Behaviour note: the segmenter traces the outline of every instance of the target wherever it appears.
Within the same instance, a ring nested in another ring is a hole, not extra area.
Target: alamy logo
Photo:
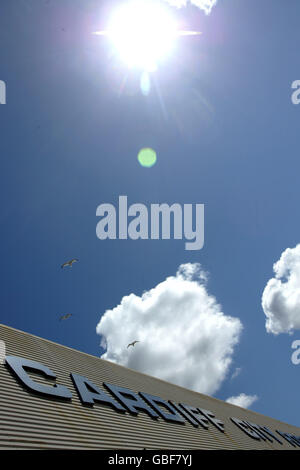
[[[204,244],[204,204],[195,204],[193,209],[193,204],[186,204],[182,205],[175,203],[170,206],[167,203],[150,205],[150,215],[149,217],[148,209],[144,204],[138,203],[133,204],[128,207],[127,202],[127,196],[119,196],[118,218],[117,211],[114,205],[107,203],[102,204],[97,207],[96,213],[101,219],[98,223],[96,229],[97,236],[100,240],[111,239],[150,239],[154,240],[163,239],[170,239],[173,232],[173,239],[179,240],[183,239],[188,240],[185,244],[185,250],[200,250]],[[171,233],[171,221],[173,221],[173,229]],[[193,224],[193,217],[195,212],[195,221]],[[132,220],[127,220],[129,216]]]
[[[4,81],[0,80],[0,104],[6,104],[6,85]]]
[[[300,102],[300,80],[296,80],[292,82],[291,88],[296,91],[294,91],[291,96],[291,100],[294,105],[298,105]]]
[[[292,349],[294,349],[296,350],[292,353],[291,360],[294,365],[298,365],[300,362],[300,340],[294,340],[291,346]]]

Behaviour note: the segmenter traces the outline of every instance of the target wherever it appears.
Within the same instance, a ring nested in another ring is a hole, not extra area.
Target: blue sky
[[[273,274],[273,265],[285,249],[295,247],[300,242],[298,209],[300,194],[298,144],[300,109],[291,103],[291,83],[299,77],[299,2],[279,0],[219,0],[209,16],[194,6],[172,10],[185,28],[203,31],[202,37],[182,38],[174,54],[161,64],[155,75],[165,107],[164,113],[155,86],[146,98],[139,92],[139,72],[131,72],[122,93],[120,89],[126,70],[116,57],[112,57],[107,40],[90,33],[102,27],[112,8],[120,2],[80,0],[11,1],[0,4],[0,77],[7,85],[7,105],[0,106],[1,192],[1,323],[8,325],[97,356],[103,354],[95,327],[106,310],[116,307],[124,296],[133,293],[139,296],[174,274],[182,263],[198,263],[210,274],[206,290],[218,300],[225,314],[239,319],[244,327],[239,342],[235,347],[227,377],[214,395],[221,400],[244,393],[260,397],[251,407],[256,411],[300,426],[298,391],[300,367],[291,363],[291,343],[300,333],[275,335],[267,333],[261,299],[264,288]],[[117,204],[118,195],[128,195],[128,203],[205,203],[205,245],[201,251],[186,251],[182,240],[99,240],[96,236],[96,207],[103,202]],[[143,147],[153,147],[157,153],[157,164],[149,169],[140,167],[136,154]],[[80,259],[71,269],[61,270],[60,265],[74,256]],[[58,322],[59,315],[70,312],[75,316],[64,322]],[[235,379],[229,379],[237,366],[243,369]]]

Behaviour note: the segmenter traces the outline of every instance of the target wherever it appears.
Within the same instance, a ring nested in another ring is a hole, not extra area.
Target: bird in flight
[[[134,341],[133,342],[128,344],[127,347],[128,349],[130,346],[134,347],[136,343],[141,342],[136,340]]]
[[[64,314],[66,315],[62,315],[60,318],[60,322],[62,320],[65,320],[71,317],[73,315],[71,314]]]
[[[73,263],[78,261],[78,259],[74,258],[75,259],[70,259],[72,260],[68,261],[61,265],[61,268],[64,268],[68,266],[72,267],[72,265]]]

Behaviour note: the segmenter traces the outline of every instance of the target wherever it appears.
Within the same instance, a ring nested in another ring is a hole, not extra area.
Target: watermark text
[[[296,80],[292,82],[291,88],[294,90],[291,96],[291,100],[294,105],[296,105],[300,104],[300,80]]]
[[[2,80],[0,80],[0,104],[6,104],[6,85],[4,81]]]
[[[105,203],[97,206],[96,215],[101,218],[96,227],[96,235],[100,240],[111,239],[149,239],[156,240],[161,239],[168,240],[172,238],[179,240],[186,239],[185,250],[201,250],[204,244],[204,204],[180,204],[176,203],[169,205],[165,203],[159,204],[151,204],[149,211],[146,205],[139,203],[132,204],[128,208],[127,196],[119,196],[119,204],[117,209],[113,204]]]

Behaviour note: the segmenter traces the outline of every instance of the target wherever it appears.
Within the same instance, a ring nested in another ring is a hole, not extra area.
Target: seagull
[[[72,265],[73,263],[78,261],[78,259],[74,259],[76,258],[72,259],[69,261],[68,261],[61,265],[61,269],[62,268],[69,266],[72,267]]]
[[[73,315],[71,314],[64,314],[66,315],[62,315],[60,318],[60,322],[62,320],[65,320],[71,317]]]
[[[128,344],[127,347],[128,349],[131,345],[132,346],[134,347],[136,343],[141,342],[136,340],[134,341],[133,342]]]

